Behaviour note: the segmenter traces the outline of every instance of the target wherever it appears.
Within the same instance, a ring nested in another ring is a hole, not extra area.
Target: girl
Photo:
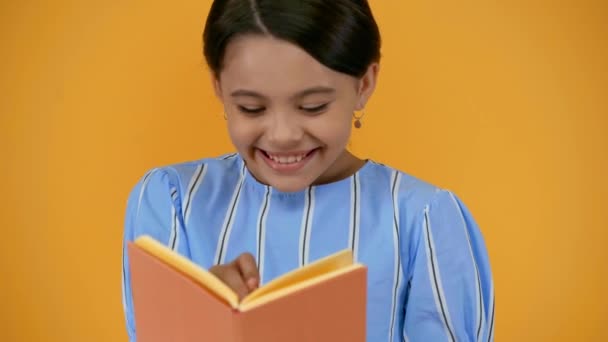
[[[143,234],[148,234],[214,273],[241,296],[284,273],[345,248],[351,248],[356,261],[368,266],[367,341],[488,341],[493,339],[494,294],[490,267],[482,235],[467,209],[455,195],[387,166],[368,160],[361,160],[346,150],[352,126],[361,127],[362,111],[375,90],[380,58],[380,34],[366,0],[215,0],[212,5],[204,32],[204,53],[211,71],[216,94],[224,106],[228,131],[237,153],[159,168],[149,171],[132,191],[128,202],[124,240],[131,241]],[[126,252],[123,267],[123,288],[127,327],[131,341],[135,341],[136,331],[130,286],[130,275]]]

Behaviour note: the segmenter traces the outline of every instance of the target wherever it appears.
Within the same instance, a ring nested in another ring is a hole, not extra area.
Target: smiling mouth
[[[317,149],[314,149],[306,152],[290,153],[285,153],[277,154],[261,150],[266,157],[277,163],[282,164],[291,164],[300,162]]]
[[[260,149],[259,150],[265,161],[271,168],[277,171],[287,172],[290,171],[295,171],[299,169],[305,165],[311,158],[319,148],[316,148],[311,150],[307,151],[288,153],[276,153],[270,152]]]

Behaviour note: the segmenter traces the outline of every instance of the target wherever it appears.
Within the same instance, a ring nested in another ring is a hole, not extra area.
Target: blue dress
[[[242,158],[236,153],[219,157],[157,168],[148,172],[133,189],[128,200],[124,236],[125,244],[144,234],[150,235],[205,268],[231,261],[243,252],[250,252],[256,259],[263,284],[289,271],[345,248],[352,249],[354,258],[368,267],[367,341],[493,341],[494,292],[490,265],[482,234],[468,210],[453,193],[438,188],[392,168],[370,161],[350,177],[328,184],[313,186],[297,193],[285,193],[260,183],[249,173]],[[136,329],[132,302],[128,256],[123,249],[123,300],[130,341],[136,341]]]

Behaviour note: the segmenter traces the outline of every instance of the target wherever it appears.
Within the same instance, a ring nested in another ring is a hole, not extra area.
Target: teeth
[[[295,155],[285,156],[277,156],[269,154],[267,155],[274,161],[281,164],[291,164],[300,162],[306,155],[306,154]]]

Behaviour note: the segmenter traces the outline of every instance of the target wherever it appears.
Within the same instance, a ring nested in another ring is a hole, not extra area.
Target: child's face
[[[274,38],[249,35],[234,39],[228,46],[225,54],[223,70],[215,84],[216,92],[224,104],[230,137],[238,152],[243,156],[249,170],[259,181],[286,192],[299,191],[312,184],[326,182],[341,177],[343,172],[353,168],[351,164],[356,161],[345,149],[350,136],[353,112],[362,108],[373,90],[377,66],[370,67],[369,75],[360,80],[325,67],[297,46]]]

